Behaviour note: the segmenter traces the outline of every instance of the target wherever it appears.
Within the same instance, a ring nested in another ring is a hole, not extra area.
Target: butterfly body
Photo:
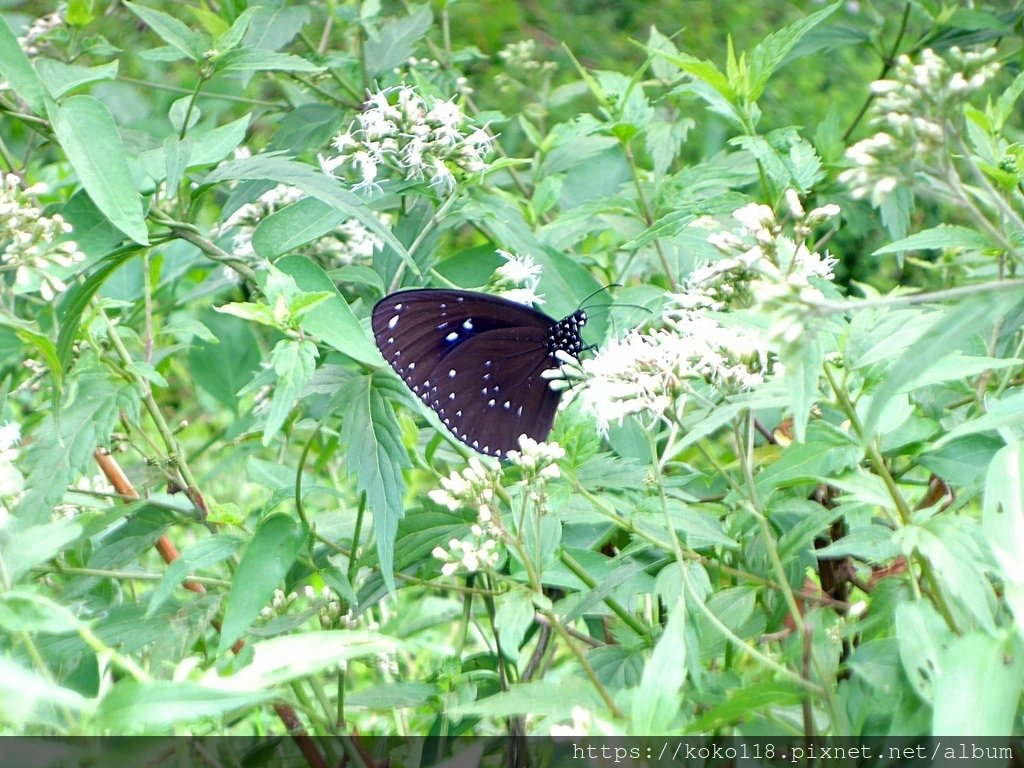
[[[561,364],[556,355],[560,350],[577,358],[584,346],[579,331],[588,318],[582,309],[558,321],[530,307],[487,294],[449,289],[412,289],[389,294],[375,305],[372,315],[372,328],[379,351],[412,391],[437,414],[442,423],[455,437],[481,453],[501,457],[517,447],[520,434],[542,442],[552,427],[560,396],[540,374]]]

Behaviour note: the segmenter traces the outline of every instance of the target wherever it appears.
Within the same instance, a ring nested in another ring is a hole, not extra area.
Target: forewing
[[[530,328],[489,330],[468,339],[443,357],[430,372],[424,400],[437,414],[443,424],[459,439],[482,453],[502,457],[510,450],[518,449],[519,436],[523,434],[542,442],[551,430],[560,397],[539,374],[557,364],[549,355],[546,330]]]

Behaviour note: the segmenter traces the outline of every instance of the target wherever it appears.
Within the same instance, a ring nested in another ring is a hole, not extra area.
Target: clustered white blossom
[[[672,422],[678,418],[697,379],[708,383],[726,393],[751,389],[781,369],[772,342],[791,341],[793,332],[803,330],[792,310],[793,304],[807,305],[823,298],[817,282],[833,279],[834,258],[810,250],[805,243],[812,227],[840,214],[837,205],[827,205],[805,212],[797,194],[791,190],[784,195],[792,218],[793,237],[787,235],[771,207],[752,203],[732,213],[740,227],[708,237],[724,258],[692,272],[681,293],[672,295],[661,317],[648,329],[609,340],[595,356],[580,361],[562,354],[560,372],[545,373],[555,388],[564,388],[568,380],[583,379],[587,385],[573,390],[595,416],[601,433],[631,414],[645,414]],[[743,323],[743,311],[757,303],[770,313],[777,311],[782,328],[764,332]]]
[[[498,248],[497,253],[507,260],[496,269],[489,285],[501,296],[509,300],[526,305],[540,305],[544,303],[544,299],[537,291],[539,284],[541,268],[530,255],[517,255]]]
[[[0,255],[0,270],[15,270],[14,292],[20,294],[37,292],[48,302],[67,288],[63,279],[74,264],[82,261],[86,258],[74,241],[55,242],[72,231],[71,225],[58,214],[45,217],[32,198],[47,191],[46,184],[37,184],[21,190],[19,178],[13,173],[0,177],[0,246],[4,247]]]
[[[254,200],[241,206],[219,225],[218,233],[232,233],[232,254],[247,261],[257,259],[252,243],[252,237],[256,227],[262,219],[279,210],[306,197],[300,189],[280,184]],[[382,240],[356,219],[348,219],[332,231],[304,246],[304,252],[329,269],[371,259],[375,251],[383,247]],[[387,220],[385,214],[377,214],[383,225]]]
[[[968,97],[985,85],[1000,69],[994,47],[978,52],[952,47],[948,53],[949,62],[930,49],[924,49],[917,64],[906,54],[898,58],[891,78],[875,81],[870,88],[876,97],[872,107],[871,124],[878,129],[875,134],[851,146],[845,154],[854,165],[840,174],[839,181],[849,185],[854,198],[869,197],[873,205],[879,206],[904,178],[908,178],[944,145],[954,123],[962,117],[962,106]]]
[[[678,297],[679,303],[693,309],[706,308],[718,310],[728,307],[747,306],[757,303],[765,304],[778,297],[793,298],[805,303],[820,300],[821,292],[811,280],[833,280],[836,260],[826,253],[812,252],[805,243],[812,227],[838,216],[840,208],[833,204],[822,206],[805,213],[798,195],[791,188],[784,195],[793,223],[794,237],[788,236],[771,207],[761,204],[750,204],[734,212],[733,216],[741,226],[739,230],[713,233],[707,238],[723,255],[722,259],[694,271],[688,278],[683,296]]]
[[[18,42],[27,56],[33,57],[39,54],[37,43],[47,35],[64,24],[64,14],[67,6],[61,4],[57,10],[35,19],[23,36],[18,37]]]
[[[446,478],[441,479],[441,488],[430,491],[428,495],[432,501],[453,511],[464,507],[477,510],[478,521],[471,526],[470,535],[466,540],[451,538],[446,547],[436,546],[431,554],[437,559],[443,561],[442,574],[449,575],[463,569],[470,573],[496,566],[500,557],[495,536],[498,532],[495,526],[493,507],[496,489],[500,484],[501,467],[487,467],[474,455],[462,472],[453,472]]]
[[[444,563],[441,570],[443,575],[450,575],[461,570],[471,573],[496,567],[502,555],[499,546],[508,534],[503,527],[497,513],[495,498],[503,472],[499,465],[486,466],[475,455],[461,472],[453,472],[446,478],[441,478],[441,488],[430,491],[428,495],[436,503],[453,511],[463,508],[476,509],[477,521],[470,528],[469,536],[462,539],[453,538],[444,546],[438,546],[432,552],[433,556]],[[546,483],[561,476],[556,462],[565,457],[565,451],[557,442],[546,443],[521,435],[519,439],[519,450],[509,450],[506,455],[510,465],[519,469],[528,498],[535,503],[541,503]]]
[[[553,64],[553,62],[541,62],[538,57],[536,40],[526,39],[507,44],[498,54],[498,58],[509,68],[525,70],[537,70]]]
[[[306,584],[301,593],[293,591],[286,595],[282,589],[275,589],[271,603],[260,610],[260,617],[265,621],[290,613],[302,597],[305,602],[305,607],[315,609],[318,620],[322,629],[332,629],[336,628],[355,629],[360,625],[360,619],[355,617],[350,608],[346,613],[342,613],[340,601],[335,593],[327,586],[323,586],[318,594],[312,585]],[[375,632],[380,626],[375,622],[369,621],[364,628]]]
[[[456,173],[479,173],[486,169],[486,161],[493,139],[484,128],[473,128],[455,100],[432,99],[428,101],[419,95],[414,87],[405,85],[371,94],[353,124],[335,138],[332,145],[338,154],[319,157],[323,172],[334,175],[344,167],[354,168],[360,178],[354,189],[377,190],[382,168],[391,169],[407,180],[428,179],[430,185],[439,195],[446,196],[453,192],[457,182]]]

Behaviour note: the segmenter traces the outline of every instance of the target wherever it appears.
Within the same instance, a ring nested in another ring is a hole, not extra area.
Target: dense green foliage
[[[1021,734],[1024,679],[1024,256],[1022,11],[1003,1],[963,8],[931,1],[833,4],[671,3],[338,2],[197,5],[73,0],[55,17],[21,6],[0,22],[0,269],[0,722],[7,733],[221,733],[536,734]],[[503,462],[475,457],[425,410],[381,358],[367,326],[372,305],[391,290],[432,285],[536,296],[559,318],[596,292],[584,338],[595,347],[560,370],[570,385],[551,436]]]

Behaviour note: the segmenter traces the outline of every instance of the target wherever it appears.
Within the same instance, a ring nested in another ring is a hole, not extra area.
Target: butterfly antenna
[[[589,299],[598,294],[611,288],[620,288],[623,286],[621,284],[613,283],[604,286],[598,289],[587,296],[579,303],[579,308],[585,308],[585,304]]]

